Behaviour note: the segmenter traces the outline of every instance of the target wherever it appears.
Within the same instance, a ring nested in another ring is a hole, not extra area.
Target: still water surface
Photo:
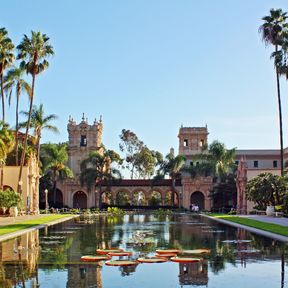
[[[287,266],[285,260],[288,250],[286,244],[253,234],[244,230],[231,227],[197,216],[182,214],[170,216],[140,215],[126,215],[122,217],[98,217],[89,221],[75,220],[69,221],[47,228],[28,233],[0,244],[1,261],[0,270],[0,287],[47,287],[60,288],[65,287],[130,288],[134,287],[149,288],[158,287],[162,288],[191,287],[209,287],[234,288],[241,287],[281,288],[288,287],[285,277]],[[170,262],[155,264],[140,264],[128,267],[116,267],[106,266],[104,262],[94,263],[81,262],[80,258],[84,255],[96,255],[96,248],[119,247],[134,253],[129,259],[136,259],[140,256],[153,256],[156,249],[175,248],[185,250],[204,248],[211,249],[211,253],[198,263],[182,264]]]

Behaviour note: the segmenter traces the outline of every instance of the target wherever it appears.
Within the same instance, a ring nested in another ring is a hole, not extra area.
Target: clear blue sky
[[[275,73],[270,59],[271,47],[265,48],[258,32],[262,17],[268,14],[270,8],[281,8],[288,12],[288,1],[254,0],[220,0],[216,1],[176,0],[116,0],[112,1],[78,0],[41,1],[25,0],[1,1],[1,12],[0,27],[6,27],[15,44],[19,43],[24,33],[29,35],[31,30],[39,30],[48,35],[55,50],[55,56],[50,59],[50,68],[37,79],[35,104],[43,103],[46,113],[60,115],[57,124],[61,132],[60,136],[44,133],[43,141],[59,142],[68,140],[66,127],[69,115],[79,122],[83,111],[91,124],[95,117],[103,114],[104,128],[103,141],[107,148],[118,150],[119,134],[123,128],[132,130],[151,148],[166,154],[171,146],[178,149],[178,131],[180,126],[203,126],[207,124],[210,133],[208,142],[217,139],[225,143],[228,148],[279,148],[278,119]],[[282,79],[284,134],[284,144],[288,146],[288,82]],[[14,123],[14,111],[11,109],[9,120]],[[23,97],[22,108],[27,110],[27,101]]]

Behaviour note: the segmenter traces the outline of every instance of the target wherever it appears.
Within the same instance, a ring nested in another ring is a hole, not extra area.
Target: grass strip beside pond
[[[270,232],[288,237],[288,227],[276,224],[264,222],[252,219],[245,218],[243,217],[228,215],[210,214],[209,216],[229,221],[243,225]]]
[[[15,222],[15,224],[11,224],[2,226],[0,226],[0,235],[3,235],[15,232],[35,226],[44,224],[60,219],[72,216],[73,215],[67,214],[63,215],[59,214],[53,214],[45,216],[32,220],[27,220],[23,221]]]

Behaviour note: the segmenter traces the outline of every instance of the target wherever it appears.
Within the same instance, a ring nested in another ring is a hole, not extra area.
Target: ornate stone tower
[[[101,152],[103,124],[102,122],[101,115],[99,121],[94,120],[93,125],[89,125],[87,118],[85,120],[84,113],[83,114],[82,121],[77,125],[73,118],[69,117],[69,121],[67,127],[68,132],[69,136],[68,149],[68,165],[73,172],[75,178],[80,175],[80,165],[83,160],[88,157],[89,153],[97,150]]]
[[[190,159],[192,155],[198,154],[201,153],[202,147],[207,144],[208,132],[207,126],[205,127],[185,127],[181,126],[179,130],[178,139],[179,137],[179,155],[182,155],[186,157],[186,159]]]

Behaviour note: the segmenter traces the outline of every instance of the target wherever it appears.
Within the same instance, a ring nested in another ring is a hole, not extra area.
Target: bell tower
[[[186,157],[186,159],[190,159],[191,157],[192,156],[201,153],[202,149],[207,145],[208,133],[207,125],[204,127],[185,127],[181,126],[179,130],[178,139],[179,137],[179,155],[182,155]]]
[[[99,122],[95,119],[92,125],[88,125],[88,121],[83,112],[82,120],[78,125],[70,115],[67,127],[69,139],[68,144],[68,164],[69,168],[73,171],[74,177],[78,177],[80,173],[80,165],[83,160],[87,158],[90,152],[99,150],[97,151],[102,152],[102,138],[103,126],[102,119],[101,115]]]

